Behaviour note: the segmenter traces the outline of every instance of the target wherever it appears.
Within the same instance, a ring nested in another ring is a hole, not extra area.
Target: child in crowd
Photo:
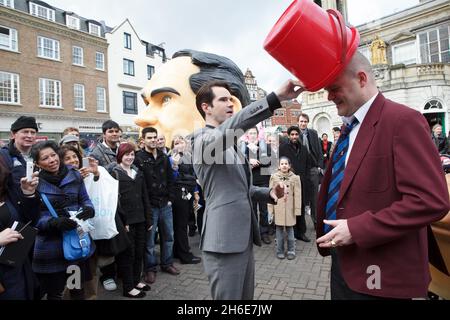
[[[269,186],[272,188],[281,182],[286,186],[285,197],[279,200],[277,205],[273,205],[269,204],[269,214],[274,216],[276,228],[277,252],[277,258],[282,259],[286,258],[284,246],[284,230],[286,230],[288,240],[287,241],[288,246],[287,255],[288,260],[294,260],[296,255],[295,250],[294,227],[296,223],[296,216],[301,214],[301,210],[302,192],[301,188],[300,177],[294,174],[291,170],[291,163],[289,159],[285,157],[281,157],[279,163],[279,170],[271,175]]]

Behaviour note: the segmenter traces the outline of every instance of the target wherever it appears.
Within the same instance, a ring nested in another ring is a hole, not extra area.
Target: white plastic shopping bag
[[[95,230],[90,231],[91,237],[95,240],[105,240],[110,239],[117,235],[118,233],[115,222],[115,218],[118,200],[118,181],[111,176],[106,169],[100,166],[98,168],[100,173],[99,180],[94,182],[94,175],[89,175],[84,181],[87,192],[95,208],[95,217],[90,220]]]

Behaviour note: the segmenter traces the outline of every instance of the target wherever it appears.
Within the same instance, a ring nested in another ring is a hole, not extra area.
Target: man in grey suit
[[[257,219],[252,207],[252,200],[274,203],[284,196],[284,185],[278,185],[273,189],[256,187],[252,185],[251,169],[244,156],[237,146],[237,141],[247,130],[273,115],[274,111],[282,106],[280,101],[295,99],[303,90],[299,83],[290,80],[275,93],[271,93],[266,99],[252,103],[237,114],[232,111],[240,101],[231,95],[229,86],[225,82],[215,81],[205,84],[198,92],[196,98],[197,109],[206,121],[206,127],[195,132],[192,137],[194,168],[205,196],[206,206],[200,247],[203,252],[204,267],[209,279],[212,296],[214,300],[252,300],[254,295],[254,268],[253,243],[260,246],[261,242]]]

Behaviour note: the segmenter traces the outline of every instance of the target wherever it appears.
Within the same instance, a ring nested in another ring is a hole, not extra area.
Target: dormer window
[[[12,8],[14,8],[14,0],[0,0],[0,5]]]
[[[100,37],[101,35],[101,27],[98,25],[91,23],[89,23],[89,33]]]
[[[70,15],[66,15],[66,23],[67,27],[78,30],[80,30],[80,19],[74,16]]]
[[[30,2],[30,14],[34,16],[36,16],[40,18],[55,22],[55,10],[42,6],[32,2]]]

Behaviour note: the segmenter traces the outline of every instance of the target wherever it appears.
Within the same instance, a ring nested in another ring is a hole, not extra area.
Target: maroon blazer
[[[355,244],[337,248],[342,275],[349,287],[354,291],[380,297],[403,298],[423,297],[427,295],[427,291],[430,281],[428,258],[427,225],[444,217],[450,209],[449,196],[443,170],[435,147],[430,138],[429,127],[424,117],[416,111],[387,99],[380,93],[372,105],[363,122],[353,146],[346,169],[339,196],[337,214],[337,219],[346,219]],[[318,202],[317,219],[317,238],[324,235],[323,221],[326,217],[325,212],[328,188],[331,178],[332,169],[330,165],[324,177]],[[369,289],[367,283],[373,272],[369,266],[379,266],[381,271],[381,289]],[[320,254],[324,256],[331,254],[328,249],[319,248]]]

